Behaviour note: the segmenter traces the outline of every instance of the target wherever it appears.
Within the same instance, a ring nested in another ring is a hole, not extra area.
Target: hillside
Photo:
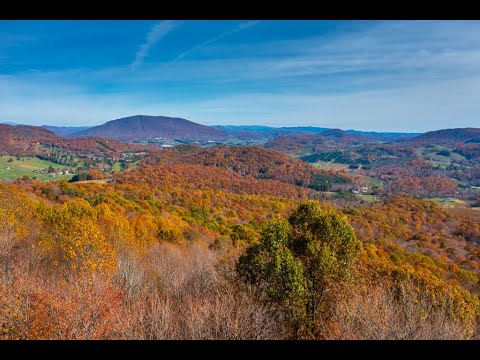
[[[366,136],[359,134],[354,134],[338,129],[330,129],[315,135],[303,135],[281,136],[267,142],[264,147],[288,153],[293,153],[300,152],[307,148],[310,153],[314,152],[335,150],[336,149],[343,149],[355,146],[366,144],[383,143],[382,139],[371,136]]]
[[[156,138],[161,138],[197,140],[216,140],[223,139],[227,137],[226,133],[217,129],[203,125],[185,119],[160,116],[137,115],[110,121],[102,125],[97,126],[69,135],[72,137],[102,137],[116,139],[126,141],[153,140]]]
[[[167,165],[174,164],[187,164],[207,166],[225,169],[243,176],[249,176],[262,180],[274,180],[284,183],[324,191],[348,186],[352,179],[344,172],[327,172],[317,169],[306,163],[281,153],[256,146],[219,146],[207,148],[189,145],[163,151],[151,157],[150,162]]]
[[[428,132],[410,139],[401,142],[402,144],[406,143],[414,145],[437,144],[448,145],[461,143],[464,144],[473,144],[480,143],[480,128],[456,128],[452,129],[446,129],[435,131]]]
[[[43,139],[52,139],[57,138],[55,134],[48,130],[40,127],[25,125],[14,125],[0,124],[0,134],[3,140],[9,139],[18,141],[22,140]]]
[[[343,141],[356,142],[368,142],[373,140],[371,138],[367,138],[364,136],[360,134],[352,134],[347,132],[340,129],[329,129],[315,136],[319,138],[335,139],[337,140],[342,139]]]
[[[0,339],[193,339],[202,338],[225,339],[293,339],[292,326],[281,316],[274,316],[278,308],[264,300],[252,283],[239,283],[237,275],[242,254],[254,254],[257,244],[275,245],[274,252],[251,264],[274,264],[284,278],[270,287],[283,297],[283,283],[290,285],[287,259],[299,259],[282,255],[286,246],[276,240],[281,236],[289,240],[298,233],[309,242],[320,231],[352,231],[348,226],[339,228],[339,224],[350,223],[359,242],[359,251],[352,268],[352,276],[333,283],[323,304],[331,317],[316,338],[323,339],[478,339],[480,304],[478,296],[480,254],[477,242],[480,237],[478,220],[453,214],[433,202],[400,198],[359,207],[323,203],[313,218],[319,231],[307,233],[299,226],[287,232],[277,231],[278,217],[291,220],[298,203],[307,193],[274,181],[261,181],[201,165],[162,165],[145,164],[131,172],[119,174],[117,180],[109,183],[81,183],[20,181],[10,185],[0,184],[0,234],[5,256],[0,257],[0,313],[0,322],[5,325]],[[329,251],[332,246],[310,247],[306,249],[320,250],[333,261],[344,253]],[[305,220],[299,225],[310,230],[312,221]]]
[[[49,153],[55,149],[61,149],[72,152],[85,154],[108,155],[123,152],[128,150],[137,151],[142,151],[144,147],[126,144],[112,139],[94,138],[70,139],[61,137],[50,131],[42,127],[20,125],[14,126],[10,125],[0,124],[0,155],[18,155],[22,156],[43,155]]]
[[[59,140],[58,136],[48,130],[39,127],[22,125],[13,126],[13,125],[0,124],[0,154],[14,155],[19,154],[35,154],[37,150],[37,143],[50,143]]]

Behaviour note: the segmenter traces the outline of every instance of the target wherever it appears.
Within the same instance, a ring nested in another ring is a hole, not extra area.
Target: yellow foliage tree
[[[99,272],[112,272],[115,266],[115,249],[112,243],[108,242],[104,233],[98,225],[96,210],[86,201],[82,199],[74,199],[59,207],[51,207],[40,204],[39,213],[44,226],[40,235],[39,245],[47,258],[55,265],[65,265],[69,270],[92,273]]]
[[[0,252],[4,252],[13,244],[17,241],[25,239],[34,229],[35,225],[32,202],[25,193],[20,191],[14,187],[3,184],[0,184]]]
[[[170,215],[169,217],[157,217],[158,231],[157,233],[160,240],[163,240],[175,243],[178,243],[182,241],[184,237],[183,238],[182,228],[186,225],[184,221],[179,217],[174,215]]]

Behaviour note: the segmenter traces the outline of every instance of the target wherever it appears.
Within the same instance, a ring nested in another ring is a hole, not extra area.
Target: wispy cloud
[[[151,30],[149,31],[143,44],[140,46],[135,55],[135,59],[131,65],[131,68],[134,69],[141,65],[146,57],[147,57],[150,50],[158,41],[164,37],[178,25],[178,23],[170,20],[165,20],[167,21],[162,21],[153,26]]]
[[[72,124],[98,124],[111,119],[138,113],[184,117],[205,124],[262,124],[282,126],[297,124],[371,130],[390,130],[419,131],[450,127],[478,126],[480,81],[480,22],[375,22],[359,29],[302,37],[248,42],[218,41],[226,36],[257,24],[253,21],[243,23],[193,47],[176,58],[183,61],[170,62],[168,68],[160,61],[145,62],[134,72],[129,71],[132,64],[100,68],[84,68],[49,71],[35,70],[0,76],[0,121],[61,124],[67,119]],[[166,34],[165,29],[159,34],[152,29],[139,51],[138,63],[142,64],[153,44]],[[183,57],[203,47],[202,57]]]
[[[222,33],[203,42],[182,53],[175,58],[172,62],[175,62],[183,58],[189,54],[206,46],[230,35],[241,31],[256,25],[260,22],[258,19],[254,21],[250,21],[244,22],[229,30]]]

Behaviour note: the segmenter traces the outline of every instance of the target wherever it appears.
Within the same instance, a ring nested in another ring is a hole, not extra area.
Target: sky
[[[312,126],[377,131],[419,132],[456,127],[480,127],[480,21],[313,21],[247,20],[230,21],[210,20],[72,21],[0,21],[0,122],[12,122],[35,125],[82,126],[98,125],[110,120],[138,114],[180,117],[206,125]]]

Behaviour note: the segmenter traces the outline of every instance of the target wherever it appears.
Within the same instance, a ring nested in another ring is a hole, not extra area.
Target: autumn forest
[[[219,141],[195,141],[180,139],[138,141],[96,137],[63,137],[43,128],[0,124],[0,339],[480,339],[480,149],[477,134],[457,128],[455,135],[440,133],[394,138],[346,133],[338,129],[314,134],[299,131],[291,134],[224,133]]]

